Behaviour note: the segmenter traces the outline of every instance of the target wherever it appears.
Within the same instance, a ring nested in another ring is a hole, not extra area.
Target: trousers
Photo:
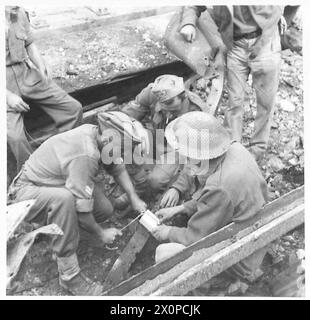
[[[7,89],[21,97],[25,102],[29,104],[31,108],[40,108],[51,117],[55,124],[57,133],[63,132],[74,128],[82,123],[82,108],[81,104],[70,96],[50,79],[46,81],[36,69],[30,67],[25,61],[11,66],[6,66],[6,71]],[[17,166],[17,172],[19,172],[23,164],[29,157],[33,150],[28,140],[29,136],[26,131],[24,124],[23,113],[14,112],[7,107],[7,142],[16,160]]]
[[[176,177],[180,166],[174,152],[169,152],[169,151],[162,154],[158,162],[153,165],[146,164],[138,165],[134,163],[132,164],[126,165],[127,170],[132,180],[136,190],[139,195],[146,194],[152,192],[163,192],[166,188]]]
[[[77,250],[79,241],[79,232],[78,217],[75,204],[75,198],[69,190],[63,187],[39,186],[33,184],[22,174],[13,184],[14,192],[13,196],[14,202],[24,201],[25,200],[36,199],[36,201],[30,210],[25,220],[28,222],[35,222],[40,225],[44,225],[54,223],[58,225],[63,232],[63,236],[53,238],[52,241],[53,250],[59,258],[69,257],[75,254]],[[94,206],[93,215],[98,224],[113,214],[113,206],[104,194],[102,183],[96,183],[94,190]]]
[[[254,132],[250,140],[250,145],[255,145],[259,148],[266,149],[269,137],[272,118],[276,99],[276,95],[278,88],[281,58],[280,53],[281,49],[279,33],[275,33],[273,38],[264,46],[256,58],[250,60],[251,49],[258,38],[248,39],[243,38],[234,42],[232,48],[227,55],[227,83],[229,102],[228,107],[225,113],[224,125],[231,133],[232,139],[241,142],[242,135],[244,104],[246,83],[250,74],[252,75],[253,87],[255,91],[257,108],[254,126]]]

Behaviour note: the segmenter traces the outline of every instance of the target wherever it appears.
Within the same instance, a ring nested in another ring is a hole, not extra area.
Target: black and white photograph
[[[140,299],[179,298],[198,299],[306,299],[306,253],[304,169],[305,140],[304,111],[304,50],[307,40],[303,33],[306,5],[281,2],[270,5],[228,3],[189,2],[121,2],[103,1],[68,3],[11,2],[1,6],[3,22],[3,79],[2,86],[6,103],[6,113],[3,118],[3,164],[3,237],[1,245],[6,251],[3,263],[6,299],[69,298],[78,297]],[[128,315],[133,310],[117,305],[110,313]],[[188,310],[193,316],[200,311],[193,301]],[[137,316],[141,317],[145,310],[137,308]],[[178,314],[171,304],[169,314]],[[183,307],[178,313],[188,314]]]

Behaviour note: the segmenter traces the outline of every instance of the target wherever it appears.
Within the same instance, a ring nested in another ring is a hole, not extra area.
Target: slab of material
[[[26,217],[35,201],[33,198],[32,200],[28,200],[12,204],[7,206],[6,217],[7,237],[7,241],[11,238],[21,223]]]
[[[219,230],[184,249],[184,250],[162,262],[152,266],[144,271],[121,283],[117,286],[104,293],[108,295],[125,295],[123,294],[137,295],[150,294],[166,283],[171,282],[180,275],[190,268],[199,264],[213,255],[231,245],[237,242],[283,215],[297,208],[302,209],[304,205],[304,186],[297,189],[266,205],[261,213],[252,219],[242,223],[232,223]],[[287,232],[295,227],[294,223],[290,224],[286,224],[287,230],[283,229],[278,237]],[[303,219],[303,212],[298,215],[297,223],[302,223]],[[243,259],[243,257],[236,255],[238,261],[234,262],[233,264]],[[254,251],[260,249],[253,246]],[[250,256],[249,250],[245,252]],[[219,267],[217,273],[221,272]],[[266,240],[273,241],[266,237]],[[229,267],[225,265],[224,268]]]
[[[36,238],[39,234],[43,234],[53,236],[62,236],[63,234],[62,230],[55,224],[49,224],[51,225],[44,226],[33,231],[23,236],[19,237],[16,241],[12,241],[7,244],[7,289],[10,290],[12,283],[18,272],[25,257],[29,251],[34,242]]]
[[[207,110],[202,110],[212,114],[215,114],[219,105],[222,95],[224,83],[225,65],[225,61],[223,51],[225,47],[217,27],[215,23],[208,12],[206,10],[197,20],[196,37],[193,42],[187,42],[180,33],[180,23],[182,19],[183,11],[181,10],[172,17],[165,33],[165,44],[170,51],[192,69],[198,76],[193,78],[192,81],[198,80],[196,78],[202,77],[207,80],[208,79],[212,80],[211,90],[207,99]]]
[[[132,264],[135,260],[138,253],[142,250],[150,236],[149,231],[142,225],[138,222],[136,222],[137,226],[136,230],[134,234],[128,243],[125,248],[115,262],[106,278],[104,285],[104,291],[116,285],[128,277],[128,272]]]

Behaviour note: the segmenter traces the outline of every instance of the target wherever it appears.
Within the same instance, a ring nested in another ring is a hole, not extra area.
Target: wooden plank
[[[143,295],[168,296],[183,295],[199,286],[213,277],[265,246],[279,237],[300,225],[304,222],[304,204],[300,204],[300,205],[277,218],[234,243],[227,246],[202,262],[194,266],[178,276],[175,280],[159,288],[159,289],[152,293],[147,290],[143,291]],[[130,296],[134,291],[128,293]],[[139,289],[138,287],[135,291],[136,293]]]
[[[189,246],[179,253],[158,264],[152,266],[115,287],[103,293],[109,295],[123,295],[141,285],[147,280],[153,279],[159,275],[166,272],[177,264],[185,260],[191,256],[194,251],[211,247],[227,239],[232,238],[235,242],[237,239],[237,234],[243,230],[250,227],[254,230],[280,216],[286,212],[290,208],[295,207],[304,202],[304,187],[302,186],[269,203],[264,208],[262,213],[249,220],[242,223],[232,223]]]
[[[137,226],[136,230],[134,234],[129,241],[125,248],[115,262],[106,278],[105,282],[103,286],[105,290],[114,286],[120,282],[128,277],[128,272],[132,264],[135,260],[137,254],[142,250],[150,236],[149,232],[144,226],[137,222]]]

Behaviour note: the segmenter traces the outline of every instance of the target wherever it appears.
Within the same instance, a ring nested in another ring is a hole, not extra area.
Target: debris
[[[274,120],[273,119],[271,126],[272,129],[278,129],[279,128],[279,124]]]
[[[26,217],[29,212],[29,211],[35,202],[35,200],[26,200],[28,201],[24,201],[12,204],[8,206],[7,207],[6,217],[7,235],[7,241],[10,240],[21,223]]]
[[[249,287],[246,283],[242,282],[239,280],[235,281],[237,282],[232,283],[229,287],[227,291],[228,295],[236,295],[245,294]]]
[[[55,224],[51,224],[42,227],[31,232],[21,237],[15,241],[8,242],[7,255],[7,289],[10,290],[12,285],[12,283],[17,274],[24,259],[30,249],[36,238],[40,234],[44,234],[48,235],[59,236],[63,235],[62,230]]]
[[[71,64],[70,63],[66,71],[67,76],[68,75],[72,75],[77,76],[79,73],[77,69]]]
[[[281,108],[283,111],[290,112],[294,112],[295,110],[295,105],[293,103],[288,100],[282,100],[281,103]]]
[[[273,157],[269,159],[268,164],[271,169],[276,172],[281,171],[285,166],[281,160],[281,159],[275,156],[273,156]]]
[[[287,162],[292,166],[294,166],[298,165],[299,162],[298,159],[296,159],[295,157],[291,159]]]
[[[295,241],[294,237],[290,235],[285,235],[287,236],[282,237],[283,240],[291,242],[295,242]]]

